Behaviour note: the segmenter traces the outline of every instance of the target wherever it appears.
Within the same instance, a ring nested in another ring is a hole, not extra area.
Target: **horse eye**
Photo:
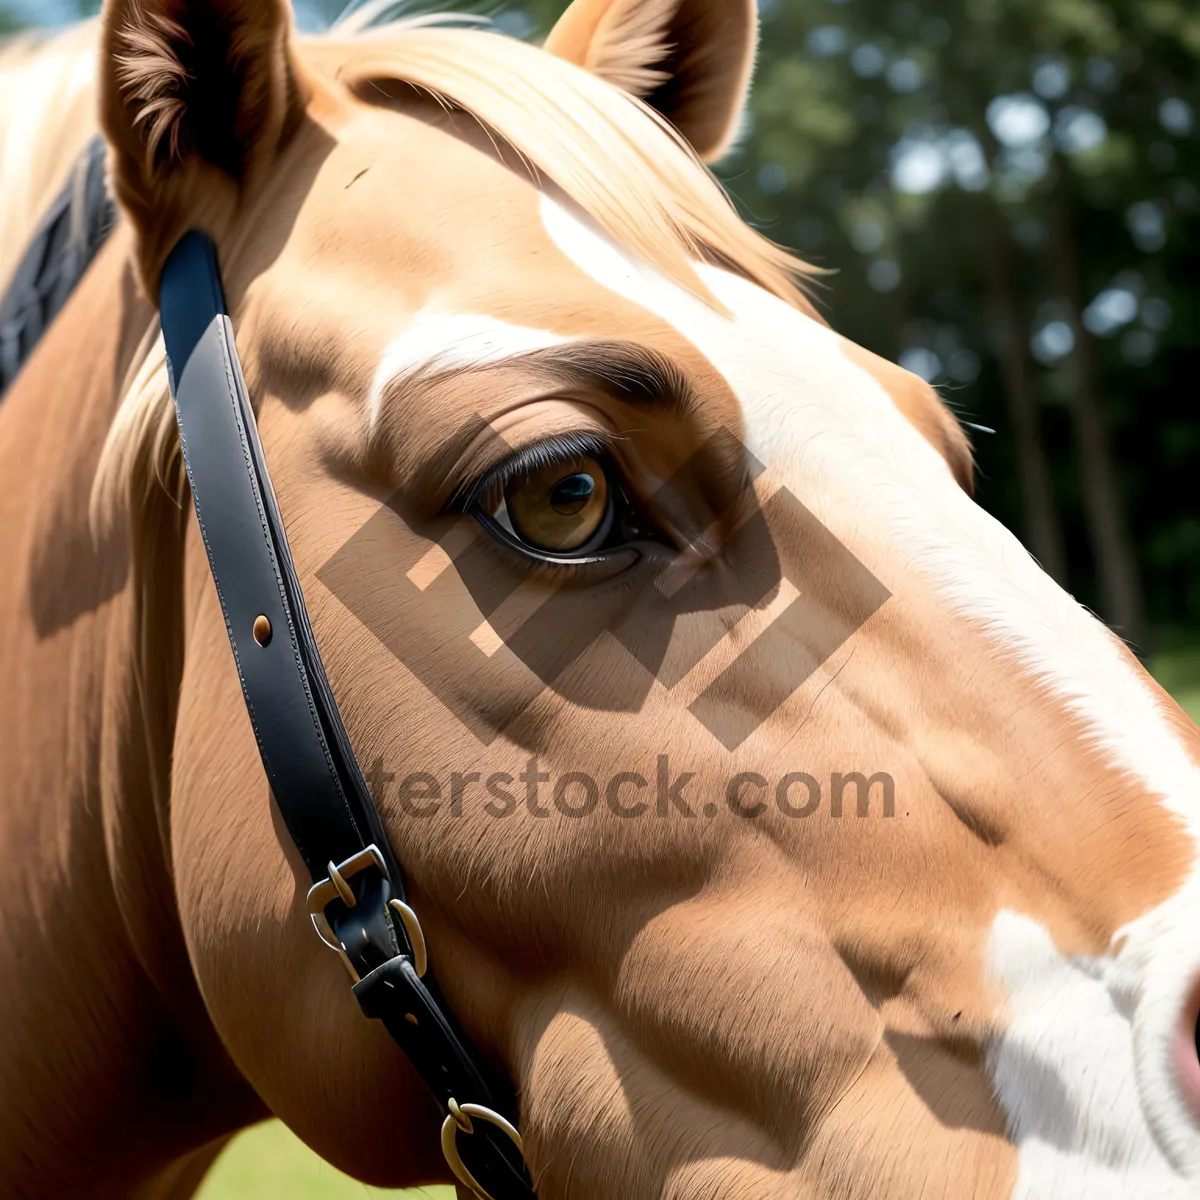
[[[554,553],[577,551],[595,540],[611,523],[613,504],[607,473],[595,458],[577,457],[520,474],[509,481],[504,488],[504,502],[514,533],[533,548]]]

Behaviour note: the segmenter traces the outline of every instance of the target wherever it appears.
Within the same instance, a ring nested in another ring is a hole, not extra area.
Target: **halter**
[[[485,1200],[524,1200],[534,1196],[516,1127],[502,1114],[501,1091],[453,1018],[428,970],[425,940],[417,916],[405,899],[403,876],[357,762],[324,670],[293,563],[244,381],[212,241],[193,231],[176,244],[162,272],[160,314],[183,454],[199,524],[251,721],[274,800],[313,880],[306,902],[316,933],[339,955],[351,978],[353,992],[367,1016],[382,1021],[443,1109],[442,1148],[456,1179]]]
[[[79,157],[68,180],[39,223],[0,301],[0,400],[34,350],[41,337],[71,295],[94,258],[105,243],[116,223],[116,206],[108,190],[105,176],[106,144],[99,135],[92,140]]]

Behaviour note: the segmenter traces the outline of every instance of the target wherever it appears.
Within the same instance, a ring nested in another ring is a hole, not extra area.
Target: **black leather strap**
[[[366,1015],[379,1019],[410,1060],[445,1112],[452,1097],[462,1101],[462,1096],[491,1096],[493,1091],[453,1023],[437,989],[429,978],[419,979],[410,960],[401,955],[373,971],[352,988]],[[533,1196],[522,1156],[506,1135],[494,1126],[475,1121],[475,1132],[457,1139],[459,1153],[470,1170],[496,1200],[519,1200]],[[480,1102],[489,1107],[497,1106],[486,1098]]]
[[[357,979],[354,991],[367,1015],[381,1020],[447,1112],[451,1099],[498,1109],[496,1091],[429,978],[418,978],[408,937],[388,901],[403,898],[402,876],[359,768],[322,666],[260,444],[222,292],[215,250],[209,239],[193,231],[180,240],[165,265],[160,292],[160,312],[183,452],[197,515],[249,713],[274,799],[315,883],[330,897],[319,909]],[[502,1131],[478,1120],[471,1134],[461,1134],[456,1143],[472,1174],[496,1200],[520,1200],[534,1195],[518,1151]],[[351,905],[333,885],[332,875],[353,893]],[[264,617],[272,634],[263,637]],[[361,870],[345,865],[366,862]]]
[[[272,792],[314,882],[328,877],[327,863],[342,863],[374,843],[384,856],[388,881],[377,871],[362,872],[349,880],[356,893],[373,885],[382,897],[381,914],[400,877],[331,696],[312,634],[266,468],[222,296],[213,246],[201,235],[189,234],[175,248],[164,271],[159,302],[183,451],[200,526],[241,681],[243,693]],[[400,947],[388,921],[365,938],[355,933],[347,951],[360,976],[393,956]],[[330,925],[361,926],[359,912],[352,923],[340,902],[330,914]],[[254,639],[255,623],[265,616],[272,632],[266,646]]]

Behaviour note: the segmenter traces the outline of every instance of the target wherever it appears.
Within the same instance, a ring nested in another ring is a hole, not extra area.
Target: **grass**
[[[375,1200],[387,1197],[397,1200],[454,1200],[454,1188],[440,1187],[401,1191],[373,1189],[348,1178],[325,1163],[277,1121],[269,1121],[240,1134],[223,1153],[198,1194],[198,1200]],[[1192,718],[1200,722],[1200,651],[1194,650],[1158,656],[1150,665],[1156,677],[1167,687]]]
[[[1174,692],[1177,701],[1193,720],[1200,724],[1200,687]]]
[[[1157,655],[1149,665],[1156,678],[1171,694],[1192,719],[1200,723],[1200,648],[1193,647]]]
[[[398,1191],[368,1187],[335,1170],[310,1150],[278,1121],[268,1121],[239,1134],[217,1161],[198,1193],[197,1200],[379,1200],[383,1198],[413,1200],[456,1200],[453,1187],[435,1187]]]

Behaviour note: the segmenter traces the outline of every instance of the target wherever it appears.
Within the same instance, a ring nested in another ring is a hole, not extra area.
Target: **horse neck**
[[[0,705],[0,854],[8,875],[0,894],[0,1025],[11,1033],[0,1041],[0,1175],[22,1194],[44,1194],[49,1180],[80,1195],[140,1195],[172,1161],[260,1114],[211,1028],[192,976],[175,907],[168,844],[169,754],[181,663],[181,521],[167,496],[152,503],[143,540],[155,544],[154,580],[136,580],[127,529],[94,539],[88,521],[89,494],[125,373],[153,313],[133,282],[127,235],[118,229],[0,407],[0,654],[8,676]],[[145,668],[138,671],[138,645],[144,646]]]

